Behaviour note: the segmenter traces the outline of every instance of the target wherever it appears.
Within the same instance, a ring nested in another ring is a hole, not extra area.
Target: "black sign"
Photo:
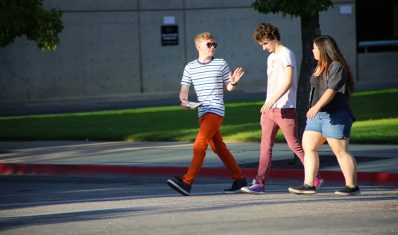
[[[161,28],[161,38],[162,46],[178,45],[178,26],[176,25],[162,25]]]

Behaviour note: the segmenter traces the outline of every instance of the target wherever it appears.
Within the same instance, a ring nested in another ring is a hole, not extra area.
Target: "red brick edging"
[[[132,176],[166,176],[183,175],[187,169],[186,167],[177,167],[141,166],[120,166],[98,165],[69,165],[47,164],[26,164],[4,163],[0,163],[0,175],[109,175]],[[390,185],[398,185],[398,174],[393,173],[373,172],[358,172],[357,178],[359,183],[367,184]],[[277,179],[304,179],[304,171],[296,169],[271,169],[269,177]],[[226,178],[230,177],[229,173],[226,168],[210,167],[206,167],[201,170],[200,175],[202,176]],[[339,171],[320,171],[320,173],[326,181],[344,182],[343,174]],[[253,178],[257,173],[257,169],[251,168],[243,168],[242,171],[249,179]]]

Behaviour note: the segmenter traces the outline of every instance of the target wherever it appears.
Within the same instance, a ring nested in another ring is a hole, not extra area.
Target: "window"
[[[356,3],[356,19],[357,31],[358,53],[371,52],[398,51],[398,2],[387,0],[368,1],[362,0],[358,0]]]

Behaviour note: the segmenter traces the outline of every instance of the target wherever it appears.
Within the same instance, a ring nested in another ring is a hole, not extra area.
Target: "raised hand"
[[[229,76],[230,82],[231,84],[235,84],[235,85],[239,82],[241,78],[244,74],[244,71],[242,67],[237,67],[239,68],[236,68],[234,72],[230,72]]]

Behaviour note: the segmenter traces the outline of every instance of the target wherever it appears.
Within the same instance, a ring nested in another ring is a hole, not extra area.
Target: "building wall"
[[[245,68],[246,74],[238,89],[242,92],[252,92],[265,91],[266,58],[267,54],[253,41],[251,36],[257,24],[263,22],[271,22],[280,28],[283,43],[295,52],[298,67],[302,61],[300,19],[271,14],[260,14],[250,7],[252,0],[118,0],[111,1],[102,0],[46,0],[45,7],[49,9],[56,8],[63,12],[64,29],[61,35],[61,42],[55,52],[41,52],[34,42],[29,41],[23,37],[16,39],[15,43],[0,49],[0,105],[25,105],[35,103],[57,103],[120,100],[131,100],[154,97],[178,96],[179,86],[183,69],[186,63],[195,59],[197,55],[192,39],[197,33],[208,31],[214,34],[219,45],[216,56],[225,58],[233,69],[240,65]],[[356,75],[357,64],[355,26],[355,0],[335,0],[333,8],[320,14],[321,32],[335,37]],[[161,29],[165,16],[174,16],[179,32],[179,44],[175,46],[161,46]],[[351,13],[346,14],[340,10],[351,6]]]
[[[371,87],[375,89],[390,87],[388,88],[397,87],[398,81],[398,52],[381,52],[377,53],[368,53],[358,54],[358,75],[357,88],[361,89],[365,87]]]

